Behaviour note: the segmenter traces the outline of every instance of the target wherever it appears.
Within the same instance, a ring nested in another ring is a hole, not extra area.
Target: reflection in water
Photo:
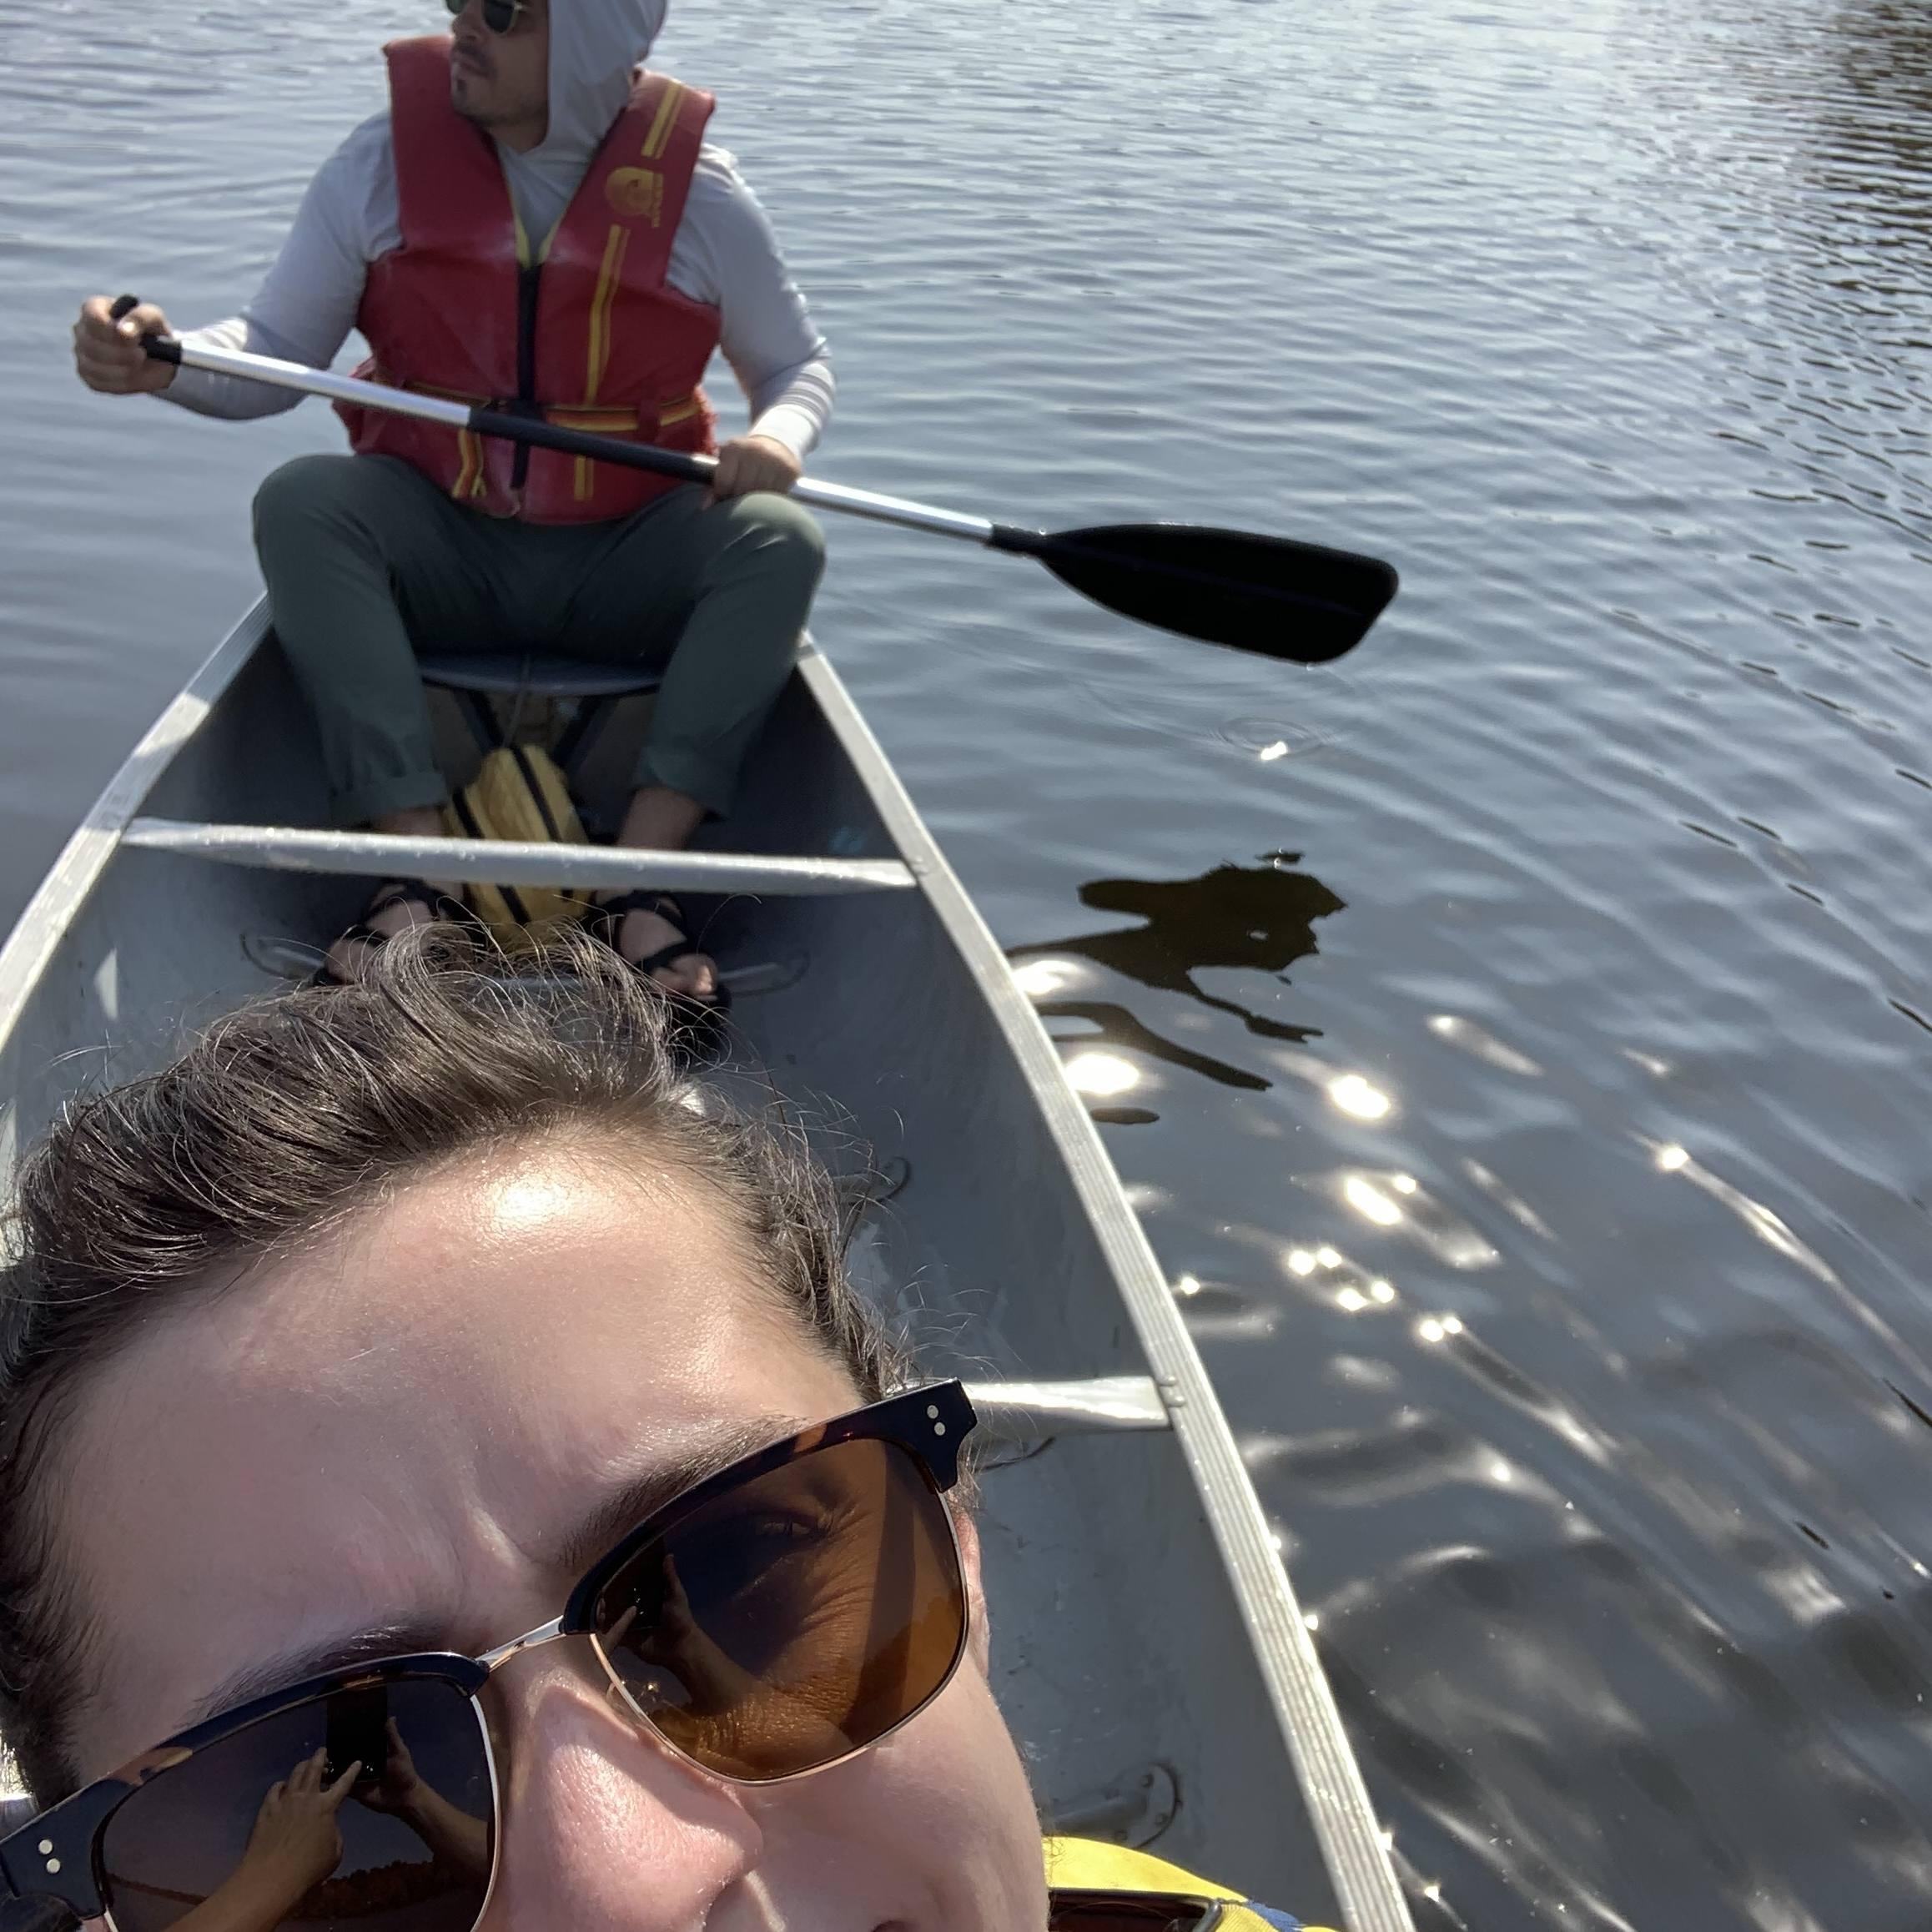
[[[1083,1021],[1095,1025],[1110,1044],[1128,1047],[1177,1068],[1202,1075],[1220,1085],[1254,1091],[1265,1091],[1270,1084],[1265,1079],[1171,1041],[1150,1029],[1124,1007],[1108,1001],[1048,1000],[1035,1003],[1043,1019]],[[1069,1068],[1077,1088],[1096,1095],[1121,1094],[1139,1081],[1121,1077],[1121,1069],[1132,1074],[1131,1064],[1110,1053],[1082,1052]]]
[[[1557,1235],[1542,1217],[1486,1165],[1472,1157],[1466,1157],[1461,1164],[1463,1173],[1479,1188],[1522,1226],[1545,1240],[1555,1241]]]
[[[1327,1084],[1326,1091],[1332,1103],[1344,1113],[1363,1122],[1377,1122],[1387,1118],[1394,1104],[1389,1094],[1361,1074],[1353,1072],[1337,1076]]]
[[[1461,1016],[1446,1014],[1431,1014],[1426,1024],[1433,1034],[1504,1071],[1527,1078],[1541,1077],[1543,1069],[1537,1062],[1472,1021]]]
[[[1309,1030],[1269,1019],[1233,1001],[1207,994],[1194,977],[1203,969],[1227,969],[1282,974],[1293,962],[1318,951],[1313,922],[1344,909],[1344,902],[1311,875],[1290,869],[1299,855],[1284,853],[1256,867],[1223,864],[1195,878],[1180,880],[1099,879],[1080,887],[1080,903],[1095,910],[1131,914],[1143,923],[1082,937],[1039,943],[1014,949],[1019,960],[1048,953],[1079,956],[1152,989],[1181,993],[1217,1011],[1239,1017],[1250,1032],[1268,1039],[1298,1042],[1311,1037]]]
[[[1272,1039],[1301,1042],[1314,1032],[1269,1019],[1234,1001],[1206,993],[1195,979],[1197,971],[1216,968],[1265,971],[1282,978],[1289,963],[1318,950],[1312,922],[1341,909],[1344,903],[1311,876],[1289,869],[1296,855],[1280,853],[1263,867],[1224,865],[1193,879],[1173,881],[1097,880],[1081,888],[1081,903],[1099,910],[1135,913],[1144,923],[1086,936],[1044,942],[1014,949],[1016,979],[1044,1019],[1091,1024],[1110,1046],[1126,1048],[1230,1089],[1265,1093],[1273,1084],[1268,1079],[1159,1034],[1119,1003],[1055,997],[1079,977],[1069,958],[1084,959],[1157,990],[1180,993],[1205,1006],[1239,1018],[1250,1033]],[[1134,1086],[1132,1064],[1113,1054],[1083,1050],[1069,1065],[1077,1089],[1109,1099]],[[1328,1090],[1337,1106],[1362,1119],[1376,1119],[1388,1110],[1388,1098],[1361,1075],[1336,1079]],[[1094,1109],[1097,1117],[1120,1124],[1151,1123],[1158,1116],[1145,1108]]]
[[[1393,1305],[1399,1297],[1392,1282],[1356,1263],[1335,1246],[1325,1243],[1316,1246],[1292,1245],[1283,1256],[1283,1264],[1290,1277],[1312,1288],[1345,1312],[1352,1314]]]
[[[1140,1074],[1132,1063],[1115,1054],[1089,1050],[1077,1054],[1065,1064],[1069,1080],[1077,1092],[1102,1098],[1113,1098],[1130,1091],[1140,1083]]]
[[[1921,1358],[1901,1335],[1862,1299],[1815,1250],[1799,1238],[1784,1220],[1763,1204],[1699,1164],[1681,1144],[1648,1144],[1658,1171],[1682,1178],[1733,1212],[1753,1236],[1829,1290],[1837,1302],[1899,1361],[1918,1370]]]
[[[1320,1184],[1373,1228],[1402,1234],[1446,1265],[1462,1271],[1495,1266],[1502,1258],[1497,1250],[1479,1230],[1428,1192],[1408,1173],[1347,1169],[1325,1178]]]
[[[1932,234],[1932,123],[1927,113],[1932,98],[1932,12],[1910,0],[1852,0],[1834,8],[1826,48],[1842,84],[1820,94],[1815,162],[1828,186],[1856,197],[1887,241],[1903,252],[1890,274],[1875,274],[1869,284],[1846,277],[1839,286],[1847,294],[1922,293],[1923,247]],[[1887,287],[1888,282],[1916,275],[1909,289]]]

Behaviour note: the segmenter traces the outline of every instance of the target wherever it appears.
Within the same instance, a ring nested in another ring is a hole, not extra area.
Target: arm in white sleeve
[[[184,344],[271,355],[316,367],[327,367],[354,326],[370,260],[397,242],[396,189],[386,113],[360,126],[317,173],[307,189],[279,257],[254,297],[239,316],[182,335]],[[180,366],[162,398],[199,414],[233,419],[262,416],[292,408],[303,399],[299,393]]]
[[[804,297],[789,275],[767,217],[725,151],[707,146],[702,150],[667,267],[667,280],[692,299],[716,304],[721,313],[721,348],[751,404],[751,433],[781,441],[802,460],[814,447],[830,418],[835,390],[828,345],[812,322]]]

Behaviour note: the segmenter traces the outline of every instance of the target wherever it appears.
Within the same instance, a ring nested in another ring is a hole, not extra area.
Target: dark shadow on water
[[[1299,853],[1265,854],[1263,863],[1245,867],[1225,863],[1194,878],[1177,880],[1099,879],[1080,888],[1081,903],[1097,911],[1130,914],[1143,923],[1083,936],[1036,943],[1012,949],[1015,960],[1044,955],[1079,957],[1153,989],[1180,993],[1215,1011],[1235,1016],[1251,1034],[1296,1044],[1317,1036],[1318,1030],[1274,1020],[1200,987],[1194,975],[1206,969],[1261,971],[1285,979],[1288,966],[1319,951],[1313,923],[1344,908],[1345,903],[1311,875],[1294,869]],[[1043,1018],[1085,1020],[1099,1027],[1106,1039],[1232,1088],[1262,1092],[1272,1084],[1260,1076],[1164,1039],[1115,1003],[1049,999],[1038,1006]]]
[[[1044,1019],[1073,1019],[1090,1022],[1109,1044],[1135,1049],[1155,1059],[1199,1074],[1222,1085],[1252,1091],[1266,1091],[1272,1084],[1268,1079],[1210,1056],[1179,1045],[1151,1031],[1124,1007],[1110,1002],[1046,1000],[1038,1003],[1036,1009]],[[1115,1114],[1132,1110],[1115,1109]]]
[[[1932,222],[1932,13],[1919,0],[1851,0],[1834,11],[1826,43],[1831,51],[1839,85],[1806,91],[1793,105],[1816,126],[1817,164],[1831,177],[1826,185],[1859,209],[1893,246],[1919,239]],[[1856,279],[1836,283],[1839,288],[1859,286]]]
[[[1291,869],[1301,855],[1279,852],[1248,868],[1225,863],[1194,878],[1170,881],[1098,879],[1080,888],[1080,903],[1097,911],[1130,913],[1144,924],[1015,948],[1014,958],[1051,953],[1084,958],[1152,989],[1183,993],[1206,1006],[1239,1017],[1250,1031],[1266,1039],[1299,1041],[1311,1037],[1311,1030],[1265,1019],[1235,1002],[1205,993],[1193,976],[1204,968],[1259,970],[1281,976],[1293,962],[1319,951],[1313,922],[1342,910],[1346,903],[1311,874]]]

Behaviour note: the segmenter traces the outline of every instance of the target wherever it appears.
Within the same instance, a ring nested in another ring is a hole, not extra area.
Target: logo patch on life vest
[[[607,204],[615,213],[630,219],[647,218],[654,227],[661,224],[664,177],[657,170],[635,167],[626,167],[612,170],[606,182],[605,194]]]

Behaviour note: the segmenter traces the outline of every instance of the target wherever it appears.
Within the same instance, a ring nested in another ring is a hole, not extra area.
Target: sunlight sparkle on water
[[[1029,999],[1048,998],[1065,986],[1074,976],[1074,969],[1064,962],[1045,958],[1029,961],[1014,969],[1014,979],[1019,989]]]
[[[1286,755],[1289,748],[1285,742],[1278,739],[1261,747],[1256,754],[1259,761],[1264,762],[1273,762]]]
[[[1654,1157],[1656,1165],[1661,1171],[1672,1172],[1681,1170],[1688,1165],[1690,1158],[1687,1150],[1680,1145],[1667,1144],[1657,1148]]]
[[[1347,1204],[1366,1219],[1380,1226],[1392,1226],[1402,1220],[1401,1210],[1389,1196],[1371,1181],[1360,1175],[1351,1175],[1344,1182],[1343,1196]]]
[[[1326,1089],[1330,1099],[1341,1110],[1360,1120],[1374,1121],[1386,1118],[1393,1104],[1390,1096],[1358,1073],[1350,1073],[1340,1076],[1328,1084]]]
[[[1112,1097],[1128,1092],[1139,1084],[1141,1075],[1133,1064],[1120,1056],[1094,1049],[1077,1054],[1067,1064],[1066,1070],[1069,1081],[1077,1092],[1098,1097]]]

